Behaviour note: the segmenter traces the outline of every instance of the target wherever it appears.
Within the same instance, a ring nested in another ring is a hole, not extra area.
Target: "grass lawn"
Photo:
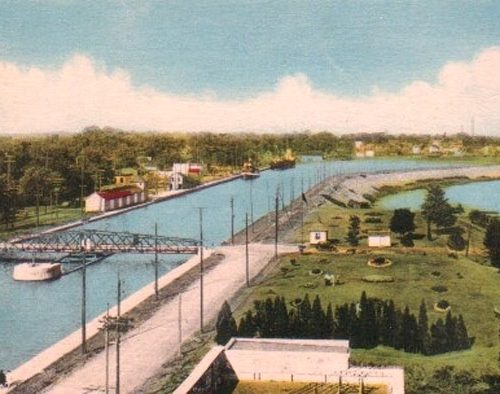
[[[40,215],[39,217],[40,225],[37,229],[41,229],[50,226],[58,225],[81,219],[81,212],[80,208],[59,208],[57,211],[57,216],[55,209],[48,208],[46,213],[45,207],[41,206],[40,209]],[[36,230],[36,215],[35,207],[27,207],[20,211],[19,211],[17,215],[14,229],[5,230],[5,226],[0,226],[0,239],[7,239],[19,235],[32,232]]]
[[[363,290],[368,296],[394,300],[396,307],[403,309],[407,304],[416,316],[422,299],[427,304],[429,324],[446,315],[433,310],[433,304],[443,299],[449,301],[453,315],[462,314],[470,336],[475,338],[475,343],[470,350],[431,356],[412,354],[380,346],[371,350],[353,349],[352,361],[361,364],[372,363],[384,365],[401,365],[418,373],[429,374],[436,369],[445,365],[450,365],[479,374],[500,372],[498,364],[500,320],[495,317],[493,308],[500,305],[500,274],[497,269],[465,257],[463,252],[458,252],[458,258],[449,257],[445,235],[434,235],[435,240],[429,241],[424,235],[426,226],[419,214],[416,218],[417,233],[422,235],[415,243],[414,247],[402,247],[393,235],[393,248],[369,250],[364,238],[354,254],[350,254],[345,240],[349,216],[356,214],[362,219],[361,230],[363,234],[375,229],[387,229],[392,212],[377,211],[378,216],[373,216],[374,210],[356,210],[337,207],[332,204],[325,204],[312,212],[305,224],[305,235],[311,230],[328,230],[330,239],[338,239],[338,253],[328,253],[294,254],[283,257],[272,273],[260,284],[254,288],[250,296],[234,313],[237,322],[244,312],[253,307],[253,301],[277,295],[284,296],[288,302],[307,293],[312,301],[316,294],[320,296],[324,309],[330,301],[333,306],[358,301]],[[482,263],[485,261],[481,230],[477,229],[472,239],[471,257]],[[390,259],[394,264],[385,268],[375,268],[367,265],[368,258],[381,255]],[[326,286],[322,275],[311,275],[312,269],[319,269],[325,273],[334,274],[344,285]],[[394,281],[390,283],[368,283],[362,280],[367,275],[393,276]],[[367,217],[379,217],[382,223],[364,223]],[[445,286],[447,290],[441,293],[433,290],[434,286]],[[290,240],[299,241],[300,230]],[[295,264],[290,263],[292,259],[296,260]]]

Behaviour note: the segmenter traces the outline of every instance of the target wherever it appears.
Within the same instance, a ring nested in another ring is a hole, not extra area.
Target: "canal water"
[[[500,181],[487,181],[483,182],[476,182],[467,184],[450,186],[444,189],[449,202],[453,204],[461,204],[466,208],[471,208],[489,211],[495,211],[500,212]],[[401,208],[408,208],[414,210],[419,210],[424,201],[426,194],[424,188],[410,191],[403,192],[387,196],[381,199],[377,202],[377,206],[390,210]]]
[[[203,208],[205,245],[209,247],[218,244],[230,237],[230,199],[234,198],[235,231],[244,229],[245,213],[253,213],[254,221],[274,209],[274,196],[278,188],[281,197],[286,205],[293,198],[299,197],[302,190],[307,190],[319,181],[322,175],[337,175],[364,172],[391,171],[435,167],[446,167],[451,165],[411,160],[389,160],[376,159],[368,160],[318,162],[310,161],[284,171],[264,171],[258,179],[251,181],[237,180],[225,183],[119,215],[86,224],[86,228],[114,231],[125,231],[154,234],[154,222],[158,223],[159,234],[199,239],[199,207]],[[52,282],[15,282],[12,278],[13,264],[5,263],[0,265],[0,369],[13,369],[77,329],[80,321],[81,274],[74,273]],[[105,311],[107,304],[114,305],[116,298],[116,280],[118,270],[123,281],[124,298],[152,281],[154,276],[153,255],[116,255],[88,268],[87,273],[88,292],[87,309],[88,321]],[[187,260],[187,256],[164,256],[160,257],[160,273],[163,274]]]

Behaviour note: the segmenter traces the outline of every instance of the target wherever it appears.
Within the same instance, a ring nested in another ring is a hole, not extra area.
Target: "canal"
[[[285,205],[299,196],[303,188],[307,190],[320,180],[321,175],[339,175],[363,172],[391,171],[450,166],[450,164],[412,160],[397,160],[375,159],[367,160],[319,162],[313,161],[297,165],[294,169],[282,171],[264,171],[258,179],[252,181],[236,180],[154,204],[116,216],[86,224],[86,228],[116,231],[126,231],[153,234],[155,221],[161,235],[195,238],[199,238],[199,207],[203,208],[205,243],[208,247],[217,245],[230,237],[230,199],[234,198],[235,230],[239,231],[244,227],[245,213],[253,213],[254,221],[274,209],[274,196],[278,188]],[[13,264],[3,262],[0,266],[0,369],[13,369],[77,329],[80,321],[80,306],[81,276],[77,273],[68,275],[52,282],[16,282],[11,279]],[[89,267],[87,272],[88,294],[88,321],[105,310],[108,303],[113,305],[116,298],[116,279],[118,270],[124,281],[124,296],[131,294],[152,281],[154,273],[153,255],[115,255],[98,264]],[[160,275],[185,262],[187,256],[164,256],[160,257]]]

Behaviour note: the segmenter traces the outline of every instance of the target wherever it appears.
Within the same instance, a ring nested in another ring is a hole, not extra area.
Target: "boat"
[[[260,172],[259,172],[258,168],[255,167],[252,162],[250,158],[249,160],[244,162],[242,170],[241,175],[244,180],[249,180],[254,179],[260,176]]]
[[[62,269],[60,263],[34,263],[22,263],[15,266],[13,272],[13,279],[19,281],[41,281],[52,280],[60,278],[62,274]]]
[[[277,159],[273,159],[270,164],[270,169],[275,169],[282,170],[295,167],[296,163],[296,159],[293,155],[291,151],[291,149],[287,149],[285,154]]]

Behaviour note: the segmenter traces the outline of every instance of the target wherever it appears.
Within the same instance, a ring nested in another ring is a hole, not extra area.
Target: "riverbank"
[[[381,191],[386,190],[391,187],[393,192],[404,187],[423,187],[422,181],[428,181],[453,182],[453,180],[460,181],[479,181],[500,179],[500,165],[492,166],[458,167],[452,168],[415,170],[409,171],[387,172],[375,174],[359,174],[355,176],[338,177],[325,191],[331,201],[339,205],[349,207],[369,207],[375,199],[381,195]]]

